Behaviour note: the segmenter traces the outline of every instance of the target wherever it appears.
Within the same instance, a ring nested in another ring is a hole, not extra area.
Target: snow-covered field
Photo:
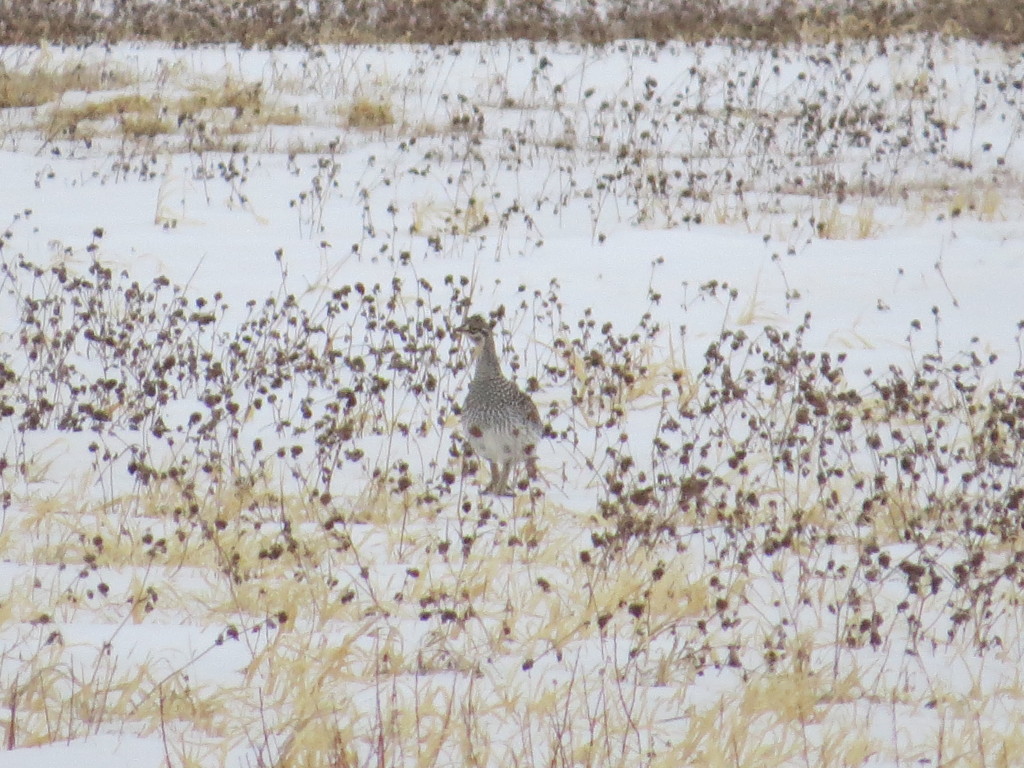
[[[600,48],[520,43],[266,51],[132,47],[0,51],[1,447],[0,606],[0,766],[345,766],[1014,765],[1024,761],[1022,651],[1024,380],[1019,322],[1024,321],[1024,57],[1019,50],[914,38],[850,46],[737,47],[625,42]],[[538,450],[540,473],[512,500],[480,495],[488,471],[465,453],[456,415],[468,382],[468,352],[449,332],[470,312],[494,313],[505,369],[534,394],[550,433]]]

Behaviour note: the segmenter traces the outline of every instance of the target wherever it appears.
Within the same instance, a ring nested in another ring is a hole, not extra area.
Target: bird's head
[[[465,336],[469,338],[477,349],[492,333],[492,328],[490,322],[481,315],[477,314],[471,316],[461,325],[453,329],[456,334]]]

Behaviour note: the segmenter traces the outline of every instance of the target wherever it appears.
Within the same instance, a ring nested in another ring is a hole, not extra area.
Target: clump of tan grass
[[[147,113],[128,113],[121,116],[121,130],[128,137],[137,139],[144,138],[153,138],[159,135],[170,133],[175,129],[170,121],[156,112]]]
[[[948,201],[948,215],[953,218],[967,216],[988,222],[1006,219],[1003,210],[1005,201],[1003,193],[999,185],[995,184],[976,183],[959,186]]]
[[[237,82],[230,78],[222,83],[195,88],[188,96],[178,99],[173,103],[177,112],[189,114],[207,111],[228,110],[234,113],[235,118],[260,113],[265,105],[265,96],[262,84],[256,83]]]
[[[55,101],[69,91],[90,92],[122,88],[132,83],[132,78],[118,68],[83,63],[67,64],[55,67],[42,63],[37,63],[26,71],[11,69],[0,63],[0,109],[38,106]]]
[[[230,79],[218,85],[204,85],[193,88],[183,96],[158,92],[145,96],[140,93],[123,93],[102,98],[94,98],[75,104],[59,103],[66,91],[49,90],[45,101],[58,100],[42,120],[43,133],[50,139],[94,139],[98,137],[121,135],[130,139],[151,139],[161,135],[188,137],[190,133],[200,133],[200,145],[207,150],[218,148],[238,149],[238,137],[270,125],[293,126],[303,123],[303,116],[299,108],[268,104],[261,84],[239,82]]]
[[[51,111],[47,120],[46,134],[53,137],[62,136],[77,138],[96,135],[107,121],[123,124],[128,119],[130,125],[140,128],[157,123],[170,127],[159,116],[150,99],[139,94],[124,94],[105,99],[95,100],[72,106],[55,106]]]
[[[385,100],[366,97],[360,97],[340,110],[346,125],[351,128],[366,131],[382,130],[395,124],[396,120],[390,103]]]
[[[876,218],[874,203],[865,200],[851,211],[847,205],[828,200],[821,203],[818,214],[815,219],[816,234],[823,239],[840,239],[861,240],[877,237],[883,229]]]

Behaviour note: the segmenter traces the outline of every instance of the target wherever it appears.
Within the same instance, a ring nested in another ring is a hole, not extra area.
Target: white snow
[[[372,408],[350,445],[364,452],[320,484],[313,438],[276,431],[270,411],[295,417],[306,394],[319,415],[338,393],[284,384],[276,404],[242,418],[239,463],[259,464],[252,439],[304,453],[267,464],[267,494],[203,493],[191,513],[173,496],[147,495],[125,469],[136,433],[16,432],[11,421],[0,423],[11,503],[0,522],[0,766],[329,765],[915,765],[977,750],[1012,765],[1023,709],[1020,600],[1002,583],[990,606],[968,606],[992,644],[948,630],[954,569],[967,551],[960,541],[930,551],[896,539],[879,543],[894,565],[854,610],[850,595],[875,557],[854,518],[820,523],[842,540],[770,556],[755,550],[747,573],[729,547],[731,522],[681,516],[673,545],[606,558],[591,538],[611,525],[600,516],[604,474],[618,472],[614,449],[651,457],[671,370],[699,379],[705,349],[725,330],[795,329],[809,312],[808,350],[847,355],[842,369],[853,388],[935,351],[997,356],[983,385],[1007,382],[1022,365],[1018,322],[1024,319],[1024,158],[1020,52],[964,42],[888,40],[888,56],[868,47],[760,49],[624,43],[599,48],[518,43],[332,48],[311,52],[121,45],[108,50],[0,50],[0,65],[13,69],[101,64],[127,74],[126,91],[169,105],[200,88],[259,82],[266,108],[299,108],[300,125],[254,123],[235,135],[245,115],[206,115],[216,139],[205,145],[187,127],[149,139],[125,139],[116,117],[89,127],[91,139],[45,134],[54,104],[0,111],[0,220],[7,229],[0,256],[86,275],[93,259],[147,288],[158,275],[225,309],[199,347],[246,320],[246,301],[291,295],[315,317],[339,287],[379,284],[381,310],[400,278],[392,318],[457,322],[452,298],[462,276],[475,313],[505,308],[503,362],[541,385],[534,397],[553,430],[576,437],[541,443],[539,492],[511,501],[483,499],[450,453],[468,375],[448,376],[419,397],[395,384]],[[663,377],[625,404],[625,427],[604,428],[610,405],[572,405],[567,383],[554,384],[544,366],[566,365],[556,343],[573,335],[596,350],[604,322],[625,336],[656,324],[643,361]],[[14,313],[49,280],[17,283],[0,277],[3,358],[22,377],[31,371]],[[365,357],[396,336],[354,314],[334,320],[318,344]],[[765,526],[772,497],[827,517],[817,485],[764,487],[749,527]],[[945,580],[907,612],[899,563],[929,555]],[[842,143],[832,128],[810,138],[803,121],[820,110],[827,122],[878,113],[862,143]],[[345,125],[344,111],[360,97],[389,104],[395,124],[362,130]],[[204,410],[201,391],[189,391],[163,409],[169,425]],[[440,373],[467,353],[448,337],[437,340]],[[696,623],[721,598],[738,624]],[[152,454],[167,461],[199,446],[184,437]],[[298,552],[266,556],[287,527]],[[307,498],[329,490],[338,524]],[[884,619],[877,647],[860,620],[875,613]],[[986,553],[986,565],[1012,563],[1010,544]],[[778,640],[788,661],[773,670],[764,653]],[[104,92],[69,94],[61,106],[109,98]],[[88,374],[113,369],[96,356],[76,362]],[[227,551],[239,553],[240,572],[225,576]],[[100,462],[92,441],[120,457]],[[394,485],[405,464],[412,490]]]

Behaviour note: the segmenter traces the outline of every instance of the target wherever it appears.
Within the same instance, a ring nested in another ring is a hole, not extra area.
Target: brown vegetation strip
[[[638,4],[628,0],[564,3],[547,0],[490,3],[435,0],[407,3],[366,0],[326,3],[315,0],[125,0],[105,7],[93,0],[0,0],[0,44],[36,44],[42,41],[69,44],[131,40],[161,40],[181,45],[236,42],[248,47],[383,42],[445,43],[493,39],[566,40],[600,43],[623,38],[700,40],[731,39],[772,43],[877,38],[908,34],[935,34],[1007,44],[1024,44],[1024,5],[995,0],[846,0],[818,3],[777,0],[749,7],[733,2],[698,0],[670,0]]]

